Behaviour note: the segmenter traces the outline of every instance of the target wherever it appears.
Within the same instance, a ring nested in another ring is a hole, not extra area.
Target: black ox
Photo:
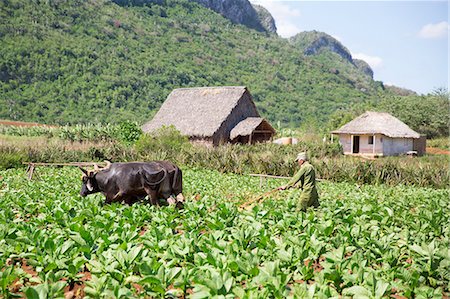
[[[128,204],[136,202],[148,196],[148,199],[152,205],[160,205],[160,198],[166,199],[170,203],[175,203],[180,209],[183,205],[182,184],[182,171],[175,165],[168,161],[156,161],[152,162],[107,163],[105,168],[99,169],[96,165],[94,172],[80,168],[84,174],[82,178],[82,186],[80,195],[84,197],[90,194],[101,192],[106,196],[105,203],[119,202],[123,201]]]

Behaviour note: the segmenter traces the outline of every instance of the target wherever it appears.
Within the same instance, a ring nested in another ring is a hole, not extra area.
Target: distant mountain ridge
[[[373,78],[373,71],[367,62],[358,59],[354,59],[351,54],[349,50],[340,42],[332,36],[325,33],[313,30],[314,31],[307,31],[301,32],[290,38],[290,42],[300,48],[305,56],[313,55],[317,55],[321,52],[326,51],[330,51],[337,54],[347,61],[352,64],[362,72],[367,75]]]
[[[273,17],[267,9],[260,5],[252,4],[258,15],[259,20],[261,24],[266,31],[270,33],[277,33],[277,29],[275,21]]]
[[[220,14],[231,21],[236,24],[241,24],[250,28],[263,32],[276,33],[276,27],[275,22],[272,16],[264,7],[257,5],[253,5],[247,0],[187,0],[190,1],[195,2]],[[165,5],[169,2],[166,0],[110,0],[121,6],[142,6],[152,4]]]
[[[219,13],[234,23],[238,24],[242,24],[250,28],[260,31],[267,31],[275,29],[269,26],[264,26],[259,14],[257,10],[252,5],[248,0],[190,0],[196,2],[202,5]],[[271,15],[267,10],[263,13],[266,15]]]

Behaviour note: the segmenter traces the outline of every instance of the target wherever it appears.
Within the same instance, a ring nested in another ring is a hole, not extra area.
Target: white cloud
[[[301,12],[297,9],[293,9],[287,4],[271,0],[252,0],[251,3],[260,5],[266,8],[271,14],[275,20],[277,29],[277,33],[281,36],[286,38],[294,35],[302,31],[295,23],[292,19],[297,18],[301,16]]]
[[[376,69],[381,67],[383,63],[383,62],[382,58],[376,56],[372,56],[362,53],[352,53],[352,56],[353,58],[362,60],[368,63],[372,69]]]
[[[284,19],[287,17],[298,17],[302,15],[298,9],[293,9],[288,5],[276,1],[270,0],[262,1],[264,0],[254,0],[256,1],[251,1],[251,3],[257,4],[262,6],[269,10],[270,13],[276,18]]]
[[[301,30],[301,29],[294,24],[293,23],[285,22],[280,22],[276,24],[277,28],[277,32],[281,37],[288,38],[293,36],[303,30]]]
[[[435,38],[440,38],[448,36],[448,34],[450,27],[449,23],[445,21],[435,24],[428,24],[422,27],[422,29],[418,32],[418,36],[422,38],[434,39]]]

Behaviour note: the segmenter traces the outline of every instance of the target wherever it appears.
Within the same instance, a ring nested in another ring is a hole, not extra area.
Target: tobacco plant
[[[143,202],[131,206],[116,204],[102,206],[103,196],[99,194],[81,198],[78,193],[81,185],[79,171],[71,168],[38,168],[30,182],[22,169],[0,171],[0,297],[59,298],[70,296],[77,298],[325,298],[333,297],[384,298],[395,296],[422,298],[439,298],[449,295],[450,271],[450,225],[449,190],[411,187],[399,185],[394,187],[318,182],[321,206],[317,209],[302,212],[298,204],[299,190],[279,191],[244,210],[239,205],[287,182],[272,179],[260,188],[259,179],[243,175],[223,174],[211,170],[183,168],[184,192],[187,200],[183,211],[170,206],[155,207]]]

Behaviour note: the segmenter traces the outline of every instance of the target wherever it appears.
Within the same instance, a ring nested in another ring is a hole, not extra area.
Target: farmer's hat
[[[302,152],[298,154],[296,160],[295,160],[296,162],[300,160],[308,161],[307,153],[306,152]]]

